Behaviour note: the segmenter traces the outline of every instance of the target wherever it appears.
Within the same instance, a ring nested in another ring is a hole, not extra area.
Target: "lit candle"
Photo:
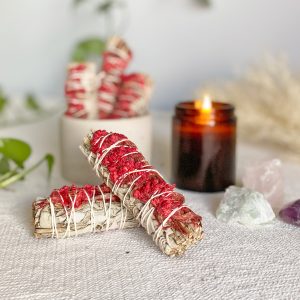
[[[191,102],[185,102],[177,104],[175,115],[173,119],[173,178],[178,188],[180,188],[205,192],[213,192],[222,191],[235,182],[235,156],[236,134],[236,118],[234,114],[234,107],[229,104],[218,102],[212,102],[208,96],[205,96],[203,100],[198,100]]]
[[[207,114],[211,113],[212,109],[212,102],[209,95],[206,95],[205,94],[203,102],[202,100],[196,100],[194,103],[196,109],[200,109],[203,114]]]

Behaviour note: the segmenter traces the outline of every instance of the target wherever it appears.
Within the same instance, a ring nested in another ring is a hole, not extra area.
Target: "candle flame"
[[[202,105],[201,110],[203,111],[201,112],[207,113],[211,112],[212,108],[212,102],[210,96],[206,95],[205,95]]]
[[[212,103],[211,99],[209,95],[205,95],[203,100],[196,100],[194,103],[195,108],[197,109],[201,109],[201,112],[206,113],[210,113],[212,109]]]

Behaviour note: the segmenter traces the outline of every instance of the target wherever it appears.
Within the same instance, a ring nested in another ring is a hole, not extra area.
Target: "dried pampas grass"
[[[215,83],[209,84],[196,93],[198,97],[208,92],[216,99],[223,99],[235,105],[238,117],[239,129],[240,137],[253,141],[258,142],[270,143],[290,151],[297,155],[300,154],[300,78],[292,73],[285,58],[281,57],[266,56],[260,64],[251,66],[240,79],[234,81],[221,84]]]

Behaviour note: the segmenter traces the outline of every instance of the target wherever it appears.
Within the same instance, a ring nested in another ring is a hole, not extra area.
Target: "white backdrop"
[[[236,68],[242,68],[250,62],[258,58],[266,51],[274,53],[286,52],[294,69],[300,67],[298,28],[300,27],[300,1],[290,0],[281,1],[277,0],[213,0],[213,7],[207,10],[198,8],[192,4],[192,0],[124,0],[128,5],[129,23],[124,30],[124,35],[135,52],[135,58],[130,70],[139,70],[150,73],[156,82],[156,88],[152,104],[154,108],[171,109],[176,101],[192,97],[195,88],[206,81],[231,77]],[[42,96],[62,96],[62,92],[65,66],[68,60],[73,44],[80,38],[100,33],[103,26],[97,15],[86,8],[76,10],[72,7],[71,0],[0,0],[0,85],[10,93],[23,93],[27,91],[34,91]]]

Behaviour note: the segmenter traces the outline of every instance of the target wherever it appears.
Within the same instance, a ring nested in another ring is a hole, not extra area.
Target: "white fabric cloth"
[[[203,216],[203,223],[205,234],[204,240],[180,258],[169,258],[162,254],[142,228],[89,235],[62,240],[48,239],[37,240],[33,236],[31,205],[36,196],[48,195],[52,187],[59,187],[65,183],[60,177],[57,169],[50,188],[45,181],[46,169],[40,169],[24,180],[12,186],[7,190],[0,191],[0,299],[187,299],[300,299],[300,228],[285,224],[278,220],[265,227],[250,229],[240,226],[229,225],[219,222],[214,215],[222,194],[205,194],[183,191],[189,205],[198,213]],[[166,175],[169,165],[168,147],[169,143],[169,116],[157,115],[155,125],[154,140],[156,144],[153,161]],[[300,187],[299,182],[300,166],[284,160],[286,179],[286,202],[300,197]],[[242,145],[239,149],[238,170],[239,175],[244,165],[254,159],[268,158],[282,155],[271,150],[261,149]],[[30,139],[34,139],[32,128],[23,128],[22,135],[25,139],[31,133]],[[50,151],[55,151],[57,145],[49,144]],[[8,135],[4,132],[0,132],[3,137]],[[45,148],[46,139],[41,142]],[[56,134],[51,126],[51,133]],[[19,136],[21,129],[16,129]],[[42,154],[36,153],[35,158]]]

